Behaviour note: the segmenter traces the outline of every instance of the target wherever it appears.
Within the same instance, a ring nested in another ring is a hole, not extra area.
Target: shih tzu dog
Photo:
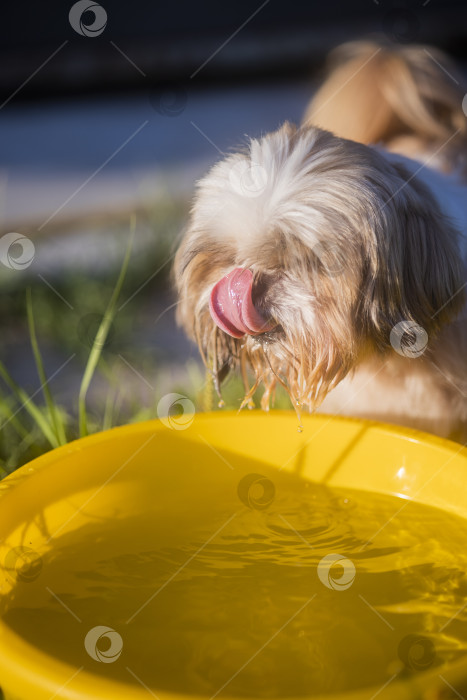
[[[413,47],[386,48],[370,41],[341,46],[334,55],[331,73],[310,104],[300,128],[287,123],[216,164],[199,183],[189,225],[177,253],[174,270],[179,295],[178,320],[198,345],[218,388],[229,371],[238,367],[244,379],[246,393],[242,405],[251,404],[253,395],[262,384],[261,406],[267,410],[278,382],[286,388],[295,407],[370,418],[416,427],[463,441],[467,439],[467,317],[466,312],[467,254],[466,116],[467,102],[459,77],[445,55],[433,48]]]

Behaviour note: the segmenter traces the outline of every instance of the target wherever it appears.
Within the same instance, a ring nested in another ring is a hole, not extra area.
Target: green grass
[[[62,445],[66,443],[66,439],[63,419],[61,414],[52,397],[45,372],[41,354],[37,340],[32,304],[31,290],[29,286],[26,293],[26,304],[28,321],[29,333],[37,370],[45,400],[48,412],[49,421],[44,424],[50,432],[48,438],[52,446]],[[42,414],[36,413],[37,416],[42,420]]]
[[[49,450],[90,432],[111,427],[114,423],[115,413],[115,399],[111,382],[107,394],[106,407],[102,421],[87,412],[86,401],[89,388],[102,354],[109,331],[116,312],[117,303],[129,265],[136,224],[135,216],[131,218],[130,234],[124,259],[116,282],[101,321],[97,329],[87,358],[77,399],[78,417],[68,408],[58,404],[53,397],[49,381],[47,377],[37,335],[31,288],[26,289],[26,313],[29,336],[33,355],[39,380],[43,403],[39,403],[35,395],[31,395],[14,381],[4,364],[0,360],[0,375],[5,387],[0,393],[0,473],[3,477],[25,462]]]
[[[132,216],[130,227],[130,236],[122,266],[116,283],[109,302],[95,336],[88,359],[80,387],[78,400],[79,412],[79,434],[81,438],[88,434],[86,406],[86,399],[88,390],[93,376],[102,353],[102,349],[107,339],[111,324],[116,314],[116,307],[128,267],[136,225],[136,217]]]

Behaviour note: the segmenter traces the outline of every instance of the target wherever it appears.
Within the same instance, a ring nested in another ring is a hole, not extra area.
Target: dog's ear
[[[190,224],[184,235],[175,257],[172,274],[178,296],[176,318],[178,325],[182,326],[190,339],[197,343],[203,361],[212,371],[217,388],[238,360],[238,341],[225,333],[221,333],[212,320],[208,308],[209,292],[212,286],[225,271],[225,266],[233,262],[233,250],[225,243],[208,238],[201,232],[193,215]]]
[[[397,168],[402,176],[400,190],[383,202],[372,231],[368,233],[374,243],[368,247],[370,253],[364,265],[363,279],[356,317],[362,321],[362,334],[374,342],[381,351],[390,345],[391,331],[402,322],[422,327],[430,339],[448,322],[456,316],[465,303],[464,274],[458,243],[459,234],[441,210],[428,189],[405,171],[402,166]]]
[[[195,329],[197,316],[196,308],[203,285],[203,278],[207,273],[209,265],[206,255],[197,243],[196,237],[191,231],[187,230],[175,256],[172,272],[173,279],[178,293],[178,302],[176,312],[177,323],[182,326],[189,337],[194,340],[196,339]]]

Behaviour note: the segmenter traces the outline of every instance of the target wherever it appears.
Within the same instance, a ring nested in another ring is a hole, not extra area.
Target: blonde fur
[[[431,189],[404,161],[386,157],[385,152],[335,135],[308,123],[299,128],[286,124],[277,131],[250,142],[247,148],[220,161],[199,183],[188,229],[176,256],[174,269],[179,298],[177,318],[197,344],[219,387],[227,372],[239,366],[246,385],[244,404],[248,403],[259,385],[264,384],[262,407],[267,409],[278,381],[286,387],[295,406],[384,419],[463,439],[467,438],[467,329],[459,314],[464,307],[466,271],[461,259],[462,231],[452,223]],[[253,303],[265,317],[272,317],[277,325],[266,333],[233,338],[215,326],[208,309],[209,294],[216,282],[238,266],[253,271]],[[427,350],[415,358],[394,351],[392,333],[402,323],[424,328],[429,340]],[[408,135],[433,149],[442,137],[441,130],[414,129]],[[336,76],[330,76],[332,88],[325,86],[310,113],[325,112],[336,84]],[[376,134],[391,134],[391,140],[403,132],[380,126],[402,118],[394,112],[394,120],[381,116]],[[419,48],[404,57],[407,73],[423,62]],[[346,79],[347,103],[336,110],[350,115],[354,105]],[[238,173],[248,174],[247,187],[239,187]],[[359,140],[365,143],[370,127],[362,126]],[[450,169],[457,167],[458,154],[451,160],[444,156]],[[248,367],[253,371],[253,385],[249,388]],[[411,104],[423,103],[421,94]]]
[[[422,159],[442,148],[438,166],[447,171],[458,168],[465,169],[465,155],[467,151],[467,123],[462,108],[462,101],[466,91],[464,82],[449,57],[435,47],[409,46],[387,46],[371,41],[358,41],[344,44],[331,53],[328,62],[330,75],[312,99],[306,110],[304,122],[325,128],[342,137],[368,144],[383,143],[388,150]]]

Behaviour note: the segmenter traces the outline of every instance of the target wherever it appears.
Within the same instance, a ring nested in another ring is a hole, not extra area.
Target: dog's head
[[[175,259],[175,276],[179,295],[178,320],[199,345],[205,360],[220,380],[240,361],[244,373],[247,362],[253,367],[257,382],[265,383],[264,407],[277,380],[285,383],[294,402],[314,407],[360,360],[365,353],[390,349],[390,331],[401,321],[419,324],[431,336],[461,307],[461,272],[455,233],[445,221],[430,193],[400,167],[392,165],[376,150],[312,127],[298,129],[288,124],[258,140],[252,140],[245,151],[224,158],[200,181],[187,231]]]

